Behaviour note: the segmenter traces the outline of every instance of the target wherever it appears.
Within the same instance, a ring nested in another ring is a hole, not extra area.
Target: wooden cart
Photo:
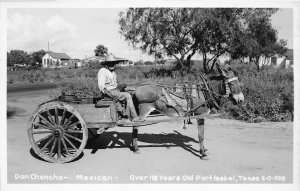
[[[121,126],[134,127],[170,121],[171,119],[149,120],[137,123],[131,122],[122,123],[123,111],[124,110],[117,101],[114,101],[107,98],[96,98],[74,95],[64,95],[54,99],[40,104],[31,117],[28,124],[28,134],[31,146],[37,155],[48,162],[61,163],[69,162],[77,158],[83,151],[88,140],[89,128],[92,128],[96,130],[98,135],[104,132],[104,131],[117,125]],[[171,121],[188,119],[186,117],[177,117],[175,120],[173,117]],[[205,116],[203,115],[199,116],[189,116],[189,118],[200,118]]]

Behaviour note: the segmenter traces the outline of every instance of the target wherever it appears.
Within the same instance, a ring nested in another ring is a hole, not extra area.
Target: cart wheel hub
[[[55,130],[54,133],[55,136],[58,137],[60,136],[61,132],[60,130]]]

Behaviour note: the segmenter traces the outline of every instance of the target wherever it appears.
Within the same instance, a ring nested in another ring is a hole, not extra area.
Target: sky
[[[7,50],[18,49],[24,50],[30,53],[41,49],[48,50],[48,41],[50,45],[50,51],[66,53],[73,58],[77,58],[82,59],[86,57],[93,56],[95,47],[99,44],[106,46],[109,52],[118,57],[126,58],[133,61],[144,60],[153,60],[154,58],[128,45],[119,32],[118,15],[120,11],[124,11],[124,8],[81,8],[83,9],[75,8],[27,8],[16,8],[7,10]],[[272,25],[278,32],[279,39],[286,39],[288,48],[293,48],[293,9],[280,9],[276,14],[272,16]]]

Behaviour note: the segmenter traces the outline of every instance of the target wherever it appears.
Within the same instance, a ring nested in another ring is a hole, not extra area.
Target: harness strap
[[[165,88],[162,88],[162,93],[163,95],[166,99],[168,103],[168,105],[175,107],[175,106],[180,105],[175,101],[177,100],[175,100],[170,96],[168,91],[165,90]]]
[[[216,101],[216,96],[215,98],[216,93],[214,91],[212,87],[210,87],[210,86],[205,78],[201,75],[200,76],[203,82],[205,87],[201,89],[203,93],[203,94],[205,97],[207,104],[208,107],[216,107],[214,108],[220,109],[220,107],[218,103]]]
[[[152,84],[162,87],[162,94],[165,98],[167,103],[166,104],[171,106],[174,108],[181,107],[182,110],[184,110],[181,105],[176,100],[172,98],[171,94],[182,99],[186,99],[187,103],[186,114],[189,115],[200,107],[204,105],[211,108],[214,107],[218,109],[220,109],[220,105],[221,104],[217,103],[218,98],[223,97],[229,97],[229,93],[231,92],[230,88],[228,84],[233,81],[239,79],[236,77],[232,78],[225,81],[225,95],[221,95],[215,92],[211,86],[209,84],[204,76],[200,75],[200,77],[203,82],[203,83],[201,88],[199,84],[195,87],[188,87],[184,85],[183,89],[184,95],[183,97],[174,93],[174,92],[168,90],[171,87],[175,88],[173,87],[175,86],[170,86],[169,88],[165,85],[161,84]],[[200,100],[200,90],[204,96],[205,100],[205,102],[195,107],[194,106],[193,100],[191,95],[193,90],[191,89],[196,89],[196,93],[199,100]],[[152,99],[154,100],[141,101],[140,103],[151,102],[159,99],[159,96],[156,97]],[[141,84],[144,85],[150,85],[148,84]],[[190,94],[189,96],[187,92],[191,93]]]
[[[225,81],[225,95],[222,97],[228,98],[229,96],[230,91],[231,92],[230,88],[227,81],[226,83]]]
[[[235,80],[238,80],[238,77],[234,77],[229,79],[228,78],[227,82],[231,82]]]

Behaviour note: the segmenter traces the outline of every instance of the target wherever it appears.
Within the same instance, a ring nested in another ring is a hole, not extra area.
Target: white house
[[[280,56],[281,55],[276,55],[271,57],[265,58],[261,57],[259,61],[260,66],[267,65],[272,65],[276,67],[280,67],[281,66],[285,68],[289,68],[289,67],[293,68],[293,49],[288,49],[286,53],[284,55]]]
[[[71,62],[71,57],[64,53],[58,53],[50,52],[49,50],[49,52],[45,54],[42,58],[42,67],[45,68],[56,68],[67,67]]]

